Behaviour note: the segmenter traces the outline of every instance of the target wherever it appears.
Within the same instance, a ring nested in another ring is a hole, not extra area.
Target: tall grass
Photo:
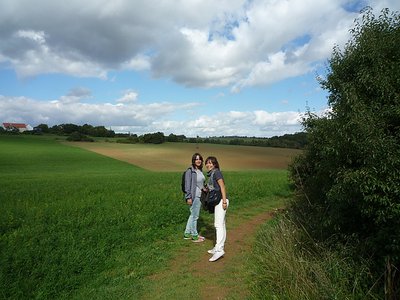
[[[45,137],[23,136],[0,136],[0,298],[26,299],[37,298],[46,299],[63,298],[120,299],[141,297],[146,278],[164,268],[176,249],[182,247],[182,235],[188,212],[180,191],[180,172],[149,172],[129,164],[77,148],[64,145]],[[288,194],[285,171],[267,171],[247,172],[224,172],[232,201],[231,212],[239,211],[242,207],[265,203],[267,197],[283,197]]]
[[[365,284],[369,278],[369,272],[362,264],[354,262],[346,256],[346,248],[339,252],[330,250],[313,242],[301,228],[296,228],[294,224],[284,216],[279,219],[264,225],[258,233],[251,263],[252,292],[256,299],[329,299],[378,299],[369,293],[369,289]]]

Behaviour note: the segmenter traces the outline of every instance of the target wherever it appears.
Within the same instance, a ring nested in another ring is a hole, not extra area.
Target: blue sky
[[[189,136],[211,136],[234,135],[268,137],[301,131],[300,118],[308,106],[315,113],[323,113],[327,108],[327,92],[321,89],[316,79],[317,75],[323,76],[334,45],[343,46],[349,38],[349,31],[362,8],[369,5],[377,15],[385,6],[394,11],[400,10],[400,3],[396,0],[371,1],[325,0],[237,0],[205,1],[189,0],[182,1],[128,0],[111,1],[99,0],[57,2],[48,0],[0,0],[0,122],[23,122],[33,126],[44,123],[50,126],[65,123],[103,125],[116,131],[141,134],[160,131],[167,135],[171,133]]]

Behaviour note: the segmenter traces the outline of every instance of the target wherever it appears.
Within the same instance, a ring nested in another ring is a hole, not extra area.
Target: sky
[[[317,78],[326,76],[334,45],[342,49],[350,37],[349,31],[363,8],[369,5],[378,16],[382,8],[400,11],[400,1],[396,0],[218,0],[85,0],[56,1],[52,0],[0,0],[0,123],[7,122],[25,123],[33,127],[43,123],[50,126],[68,123],[80,125],[104,126],[117,132],[141,134],[159,132],[193,137],[232,136],[270,137],[300,132],[302,128],[300,121],[307,109],[320,115],[328,109],[327,92],[321,88]]]

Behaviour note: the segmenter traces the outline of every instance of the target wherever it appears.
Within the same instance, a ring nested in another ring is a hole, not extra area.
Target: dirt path
[[[225,272],[228,266],[232,267],[231,265],[235,263],[233,259],[235,255],[239,255],[244,256],[250,252],[252,242],[253,242],[255,233],[259,225],[272,218],[272,212],[265,212],[240,225],[238,228],[233,229],[228,232],[228,236],[226,244],[226,255],[217,262],[204,264],[204,260],[207,262],[210,255],[206,252],[197,264],[195,264],[193,272],[202,277],[215,277],[220,276],[221,273]],[[218,284],[218,281],[214,281],[214,285],[209,285],[207,289],[202,289],[202,299],[225,299],[230,293],[230,288],[225,287]],[[236,286],[236,288],[244,290],[242,292],[247,293],[247,291],[242,284]]]
[[[194,244],[188,241],[187,245],[177,254],[176,258],[172,260],[167,271],[153,275],[150,279],[160,285],[157,290],[153,290],[152,295],[147,295],[146,299],[161,297],[165,296],[164,286],[171,286],[170,278],[182,278],[186,274],[190,274],[200,285],[201,294],[194,299],[232,299],[232,294],[234,299],[244,299],[248,298],[249,294],[243,274],[243,265],[250,252],[254,240],[255,234],[260,225],[273,217],[274,211],[267,211],[241,223],[238,227],[231,229],[227,225],[227,239],[225,247],[226,253],[224,257],[215,262],[209,262],[210,255],[206,251],[212,248],[213,244],[214,232],[209,232],[205,234],[206,238],[206,242]],[[229,216],[227,215],[227,222],[229,222]],[[174,295],[177,299],[181,296]]]

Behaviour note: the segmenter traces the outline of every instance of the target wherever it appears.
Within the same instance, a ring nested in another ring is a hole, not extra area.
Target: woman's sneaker
[[[205,239],[205,237],[198,235],[194,236],[192,236],[192,241],[197,243],[199,242],[203,242]]]
[[[191,234],[187,233],[184,233],[184,239],[187,240],[192,238]]]
[[[223,250],[221,251],[215,251],[215,252],[211,258],[208,260],[211,262],[213,262],[217,260],[222,257],[225,253]]]
[[[209,254],[214,254],[216,252],[215,249],[215,248],[211,249],[207,251]]]

